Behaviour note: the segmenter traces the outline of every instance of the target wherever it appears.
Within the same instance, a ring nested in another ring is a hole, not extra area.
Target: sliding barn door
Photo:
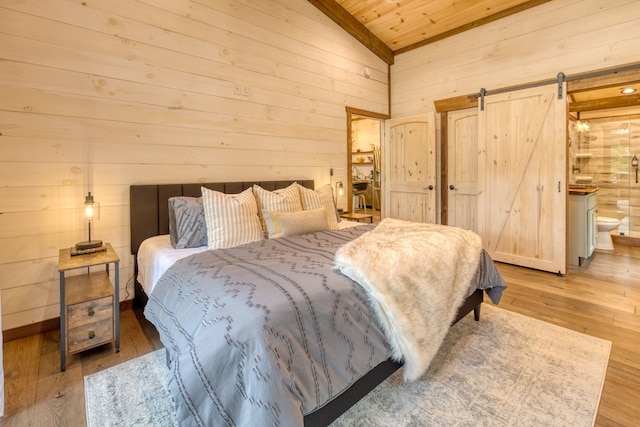
[[[436,160],[436,140],[435,113],[431,113],[414,117],[387,120],[385,124],[385,153],[384,157],[386,181],[383,212],[384,216],[413,221],[433,223],[437,222]]]
[[[484,110],[479,102],[478,123],[478,139],[479,157],[478,172],[480,192],[478,196],[478,230],[488,251],[495,260],[537,269],[564,274],[566,269],[566,93],[558,100],[558,85],[548,85],[484,97]]]
[[[447,174],[448,180],[446,189],[448,197],[447,224],[477,232],[478,228],[477,220],[478,208],[478,112],[476,108],[470,109],[451,111],[447,113]]]

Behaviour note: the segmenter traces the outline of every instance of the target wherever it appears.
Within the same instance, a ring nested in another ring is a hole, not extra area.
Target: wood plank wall
[[[264,179],[314,179],[318,185],[330,181],[329,168],[346,168],[346,106],[383,113],[388,113],[388,68],[383,62],[306,1],[294,0],[26,0],[18,2],[0,0],[0,288],[2,292],[2,325],[7,330],[59,316],[58,250],[86,239],[86,224],[80,219],[79,207],[89,190],[101,204],[101,219],[95,223],[93,237],[111,242],[121,258],[121,298],[132,297],[132,259],[129,248],[128,187],[135,183],[205,182]],[[370,79],[363,76],[365,66],[372,71]]]
[[[559,72],[571,75],[640,61],[640,3],[636,0],[555,0],[528,10],[397,56],[391,68],[391,109],[393,117],[401,117],[435,110],[434,101],[479,92],[482,87],[488,90],[555,78]]]

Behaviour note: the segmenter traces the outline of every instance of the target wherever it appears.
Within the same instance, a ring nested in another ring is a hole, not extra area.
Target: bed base
[[[188,196],[197,197],[201,195],[200,187],[205,187],[230,194],[238,193],[257,184],[270,191],[286,187],[292,183],[297,182],[305,187],[313,189],[315,183],[311,180],[297,180],[293,181],[258,181],[222,183],[162,184],[152,185],[130,185],[131,253],[135,256],[140,245],[146,238],[169,233],[168,222],[168,198],[176,196]],[[352,385],[344,392],[320,408],[304,417],[304,427],[311,427],[327,426],[402,366],[402,364],[388,359],[366,374]],[[483,290],[477,290],[468,297],[459,309],[454,324],[473,311],[475,320],[479,321],[481,304],[483,300]],[[148,297],[139,283],[135,279],[134,307],[145,307]],[[137,277],[137,261],[134,256],[134,273]]]

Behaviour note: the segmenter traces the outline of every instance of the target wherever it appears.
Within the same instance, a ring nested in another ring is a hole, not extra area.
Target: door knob
[[[452,183],[449,187],[450,190],[456,190],[455,184],[454,186]]]
[[[434,190],[435,186],[434,185],[430,185],[428,186],[423,188],[423,190]]]

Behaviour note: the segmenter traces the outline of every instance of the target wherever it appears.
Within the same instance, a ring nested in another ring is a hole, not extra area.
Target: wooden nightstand
[[[366,221],[370,223],[373,223],[373,215],[371,214],[365,214],[349,212],[343,212],[345,213],[340,213],[339,216],[344,219],[351,221],[360,222]]]
[[[60,249],[58,268],[60,275],[60,337],[61,371],[66,371],[66,355],[75,353],[110,342],[115,340],[115,349],[117,353],[120,349],[119,294],[119,258],[110,244],[106,243],[107,250],[88,254],[71,256],[70,248]],[[65,271],[87,267],[87,273],[65,278]],[[115,274],[113,287],[109,278],[109,266],[113,262]],[[89,272],[89,266],[105,265],[105,271]]]

